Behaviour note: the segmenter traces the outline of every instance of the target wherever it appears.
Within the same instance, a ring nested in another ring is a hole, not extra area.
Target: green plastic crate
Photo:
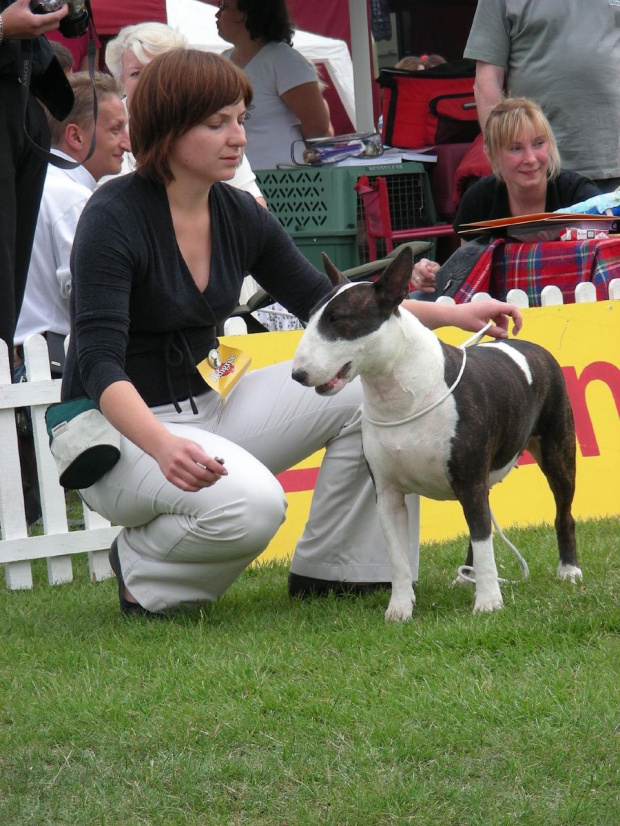
[[[271,212],[276,215],[289,234],[318,232],[324,234],[357,230],[356,200],[347,170],[342,168],[293,168],[295,169],[272,170],[257,172],[257,182],[262,191]]]
[[[288,233],[314,264],[320,266],[320,254],[316,250],[322,243],[329,257],[331,250],[342,263],[342,268],[352,267],[368,260],[361,202],[353,188],[360,176],[366,174],[372,181],[378,174],[387,178],[393,229],[431,225],[436,222],[429,182],[424,166],[416,161],[400,164],[378,164],[362,166],[326,167],[303,167],[287,169],[256,171],[257,180],[270,210],[280,221]],[[356,233],[355,251],[350,233]]]
[[[347,233],[321,234],[304,233],[292,235],[292,240],[305,257],[318,269],[323,272],[322,252],[325,252],[330,259],[340,270],[345,270],[359,265],[358,239],[356,231]]]

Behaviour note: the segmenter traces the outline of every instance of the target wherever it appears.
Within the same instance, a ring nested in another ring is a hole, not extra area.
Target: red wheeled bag
[[[420,71],[409,71],[394,69],[382,69],[378,80],[383,92],[383,117],[382,140],[385,145],[406,148],[416,148],[445,143],[472,142],[480,130],[477,115],[473,87],[475,76],[475,61],[463,59]]]

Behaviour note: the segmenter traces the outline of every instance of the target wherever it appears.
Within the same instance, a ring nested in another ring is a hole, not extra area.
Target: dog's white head
[[[373,364],[384,361],[391,345],[379,332],[383,326],[391,321],[396,322],[400,304],[408,294],[413,258],[410,248],[405,248],[374,283],[350,283],[323,253],[323,259],[325,270],[334,288],[312,312],[308,325],[301,339],[293,361],[292,378],[306,386],[315,387],[317,393],[324,395],[335,394],[357,375],[373,369]]]

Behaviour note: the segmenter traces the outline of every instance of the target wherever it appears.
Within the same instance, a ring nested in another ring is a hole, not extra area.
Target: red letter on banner
[[[600,380],[608,386],[614,399],[619,417],[620,417],[620,370],[614,365],[607,362],[594,362],[586,366],[578,378],[574,367],[564,367],[563,370],[573,410],[575,420],[577,439],[582,455],[585,457],[601,455],[586,401],[586,388],[591,381]]]

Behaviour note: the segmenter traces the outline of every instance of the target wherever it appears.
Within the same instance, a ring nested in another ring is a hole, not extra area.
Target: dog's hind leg
[[[571,509],[575,491],[576,447],[573,427],[564,428],[558,427],[556,422],[556,428],[550,430],[545,437],[531,438],[527,448],[535,458],[546,478],[553,494],[556,506],[555,528],[560,559],[557,574],[559,578],[574,581],[582,579],[582,572],[578,565],[575,532],[575,523]]]
[[[412,584],[412,574],[408,552],[409,532],[409,518],[404,495],[401,491],[391,485],[382,485],[375,475],[375,482],[377,486],[377,506],[379,519],[385,538],[392,572],[392,593],[385,616],[387,621],[406,621],[410,619],[415,601],[415,596]]]
[[[466,493],[463,498],[459,497],[468,526],[470,532],[474,572],[476,584],[475,590],[474,613],[494,611],[502,608],[503,603],[494,555],[490,509],[488,499],[488,490],[484,490],[479,486],[479,490],[470,488]]]

